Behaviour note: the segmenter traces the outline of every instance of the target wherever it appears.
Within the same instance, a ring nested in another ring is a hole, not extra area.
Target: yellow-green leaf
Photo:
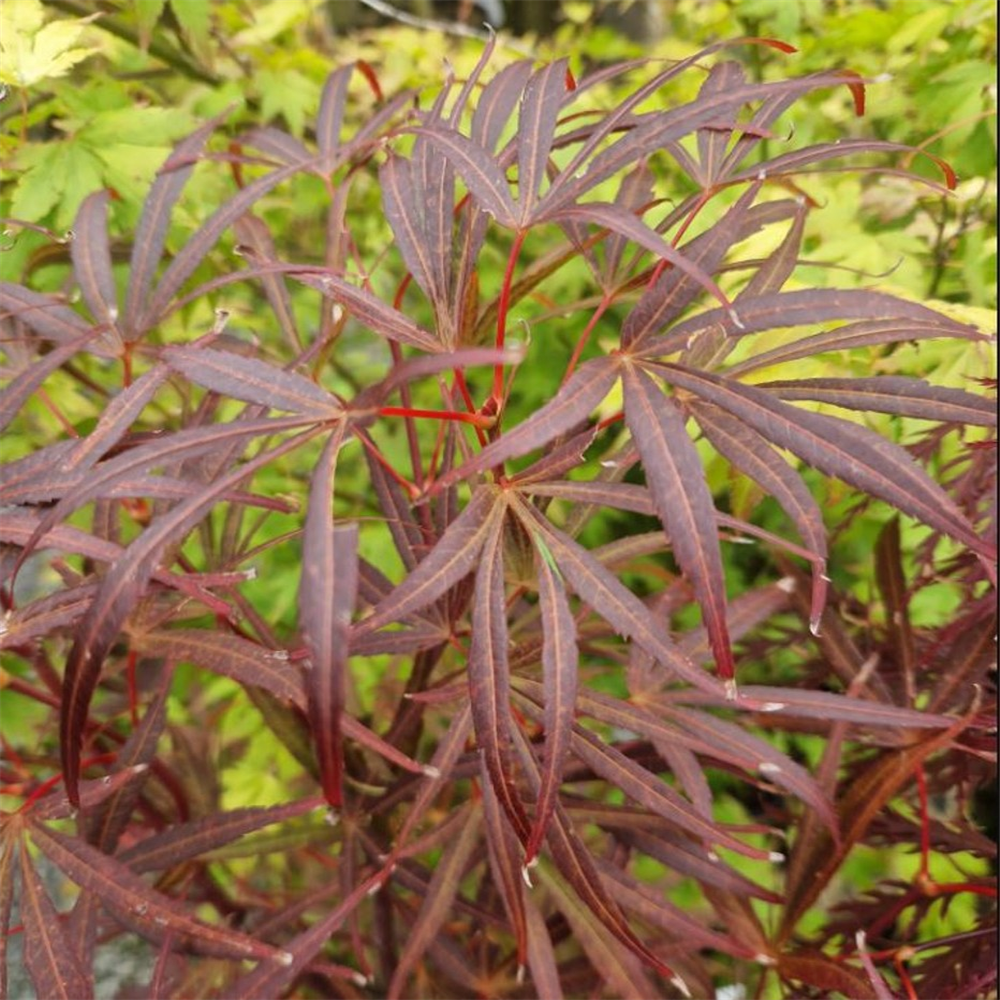
[[[77,42],[86,25],[100,14],[76,20],[58,20],[44,24],[44,11],[40,0],[8,0],[0,9],[0,81],[20,87],[30,87],[44,80],[65,75],[71,67],[99,50],[93,46],[78,46]]]

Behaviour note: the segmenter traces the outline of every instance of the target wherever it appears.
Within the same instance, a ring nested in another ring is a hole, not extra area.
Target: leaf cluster
[[[0,912],[40,996],[90,996],[96,944],[136,934],[156,949],[148,995],[710,996],[721,981],[777,981],[810,995],[969,995],[989,988],[991,911],[963,935],[918,941],[922,919],[940,897],[989,895],[986,879],[921,877],[892,891],[893,924],[867,899],[830,914],[808,935],[801,925],[857,845],[893,838],[929,855],[996,857],[963,806],[992,772],[988,677],[995,626],[987,593],[995,578],[990,438],[997,414],[986,394],[899,375],[801,378],[804,359],[944,338],[983,347],[980,331],[916,303],[868,288],[805,287],[795,279],[812,202],[798,182],[814,166],[908,155],[896,141],[861,138],[774,150],[782,116],[804,95],[846,88],[860,113],[865,81],[840,69],[755,82],[731,52],[790,47],[756,38],[717,44],[626,85],[627,97],[603,111],[587,96],[641,67],[610,65],[575,80],[566,61],[513,63],[489,78],[491,42],[467,79],[446,79],[432,98],[383,97],[368,65],[345,65],[328,76],[310,138],[262,125],[218,141],[223,115],[179,141],[145,196],[124,262],[103,189],[81,202],[68,246],[73,280],[61,293],[11,279],[0,283],[6,373],[0,420],[32,447],[4,465],[0,490],[6,696],[32,708],[37,743],[5,739],[4,789],[21,800],[3,816]],[[806,466],[924,526],[911,581],[896,519],[882,529],[873,559],[885,623],[868,622],[830,590],[828,528]],[[250,755],[253,733],[219,745],[228,717],[249,712],[283,749],[281,801],[233,809],[222,802],[223,755]],[[289,256],[268,218],[283,190],[307,181],[326,242],[307,261]],[[182,244],[170,250],[171,215],[195,171],[229,173],[233,186]],[[733,513],[708,484],[705,458],[724,461],[780,510],[775,531]],[[935,630],[911,622],[913,595],[942,578],[963,593],[961,610]],[[252,576],[290,559],[301,564],[291,622],[272,612]],[[733,594],[723,551],[752,539],[770,570]],[[883,413],[933,426],[909,449],[850,416]],[[716,775],[725,775],[759,808],[746,824],[719,820]],[[80,888],[70,911],[59,916],[38,874],[50,863]],[[609,509],[642,527],[596,546],[583,540]],[[373,88],[378,109],[356,128],[345,124],[357,88]],[[385,221],[372,229],[353,198],[377,184]],[[702,75],[692,100],[663,102],[661,93],[684,74]],[[791,741],[806,733],[822,748],[815,768],[796,760]],[[930,820],[928,795],[959,789],[947,818]],[[669,899],[689,879],[704,905],[687,913]],[[677,197],[661,188],[660,161],[687,178]],[[942,436],[959,441],[952,465],[933,469]],[[574,300],[552,300],[566,273],[584,289]],[[240,328],[248,288],[260,336]],[[745,254],[760,232],[776,233],[770,253]],[[943,182],[913,179],[943,194],[955,176],[940,162]],[[233,233],[240,265],[219,252]],[[180,689],[187,701],[181,722],[170,711]]]

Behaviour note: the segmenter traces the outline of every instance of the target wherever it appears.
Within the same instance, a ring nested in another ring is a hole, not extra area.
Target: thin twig
[[[485,21],[487,31],[473,28],[463,23],[424,18],[400,10],[384,0],[361,0],[361,3],[383,16],[415,28],[485,41],[489,41],[495,30]],[[534,58],[534,53],[508,38],[503,44],[507,47],[523,55]]]

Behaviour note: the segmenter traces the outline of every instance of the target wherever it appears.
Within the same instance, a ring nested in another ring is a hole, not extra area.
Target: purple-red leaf
[[[621,337],[623,347],[631,348],[681,314],[706,286],[702,279],[716,272],[725,254],[733,244],[748,235],[746,228],[756,229],[757,225],[749,226],[752,204],[760,189],[758,184],[749,187],[721,220],[707,231],[673,252],[697,270],[697,275],[679,267],[666,269],[653,286],[646,289],[623,323]]]
[[[810,618],[812,629],[816,629],[825,603],[826,589],[825,567],[827,555],[826,533],[821,511],[802,479],[761,435],[723,409],[701,400],[695,400],[690,403],[691,412],[711,443],[721,454],[773,496],[790,517],[804,543],[817,557],[813,565],[813,595]]]
[[[108,192],[102,190],[87,197],[81,204],[74,223],[74,238],[70,244],[75,276],[85,300],[96,321],[114,328],[118,317],[117,291],[112,268],[112,261],[107,224]]]
[[[522,422],[486,447],[473,458],[440,479],[437,486],[442,489],[511,458],[517,457],[544,446],[588,417],[610,391],[618,376],[618,364],[612,359],[601,357],[584,363],[551,400],[534,413],[531,420]]]
[[[0,430],[5,428],[46,379],[51,374],[68,361],[77,356],[89,341],[93,339],[94,333],[90,330],[81,337],[55,347],[43,357],[20,372],[0,391]]]
[[[314,417],[319,420],[332,419],[343,414],[341,406],[333,396],[302,375],[280,369],[260,359],[201,347],[171,347],[164,350],[161,356],[166,363],[193,382],[223,395],[272,408]]]
[[[339,145],[349,82],[355,67],[353,63],[334,70],[327,78],[323,88],[315,127],[317,144],[320,154],[325,157],[331,156]]]
[[[667,977],[673,977],[673,971],[656,955],[649,950],[630,928],[624,916],[604,886],[596,869],[591,855],[577,833],[566,811],[557,803],[546,836],[556,867],[573,893],[563,895],[563,900],[579,913],[587,915],[588,925],[592,918],[604,934],[609,933],[632,953]],[[537,791],[540,780],[538,765],[531,747],[520,729],[516,729],[514,743],[530,785]],[[651,993],[638,993],[643,997]]]
[[[317,810],[317,799],[311,799],[269,807],[253,807],[217,813],[195,820],[175,824],[163,831],[148,837],[119,852],[115,857],[136,874],[168,869],[217,849],[239,838],[263,828]]]
[[[301,707],[305,704],[301,678],[298,671],[287,662],[287,656],[234,634],[206,629],[172,628],[137,633],[132,638],[132,648],[147,655],[161,657],[177,662],[191,663],[210,672],[233,679],[242,685],[250,685],[264,689],[283,700]]]
[[[570,743],[576,705],[579,666],[575,624],[562,581],[557,571],[542,552],[536,549],[535,565],[538,576],[539,609],[543,628],[542,662],[544,685],[544,715],[545,741],[534,820],[526,849],[526,864],[534,858],[541,846],[554,809],[562,779],[563,767]]]
[[[257,968],[227,986],[227,995],[235,1000],[269,1000],[282,995],[287,986],[301,973],[359,905],[382,886],[387,878],[383,870],[359,879],[354,888],[328,913],[318,920],[308,929],[290,940],[284,953],[292,960],[281,965],[260,963]],[[331,888],[336,892],[336,884]]]
[[[475,492],[469,503],[414,571],[375,607],[371,615],[355,625],[355,631],[364,634],[393,622],[400,622],[433,602],[477,567],[483,545],[500,530],[505,508],[494,489],[485,487]]]
[[[508,65],[495,74],[483,89],[470,125],[470,134],[474,143],[492,154],[504,128],[514,109],[532,72],[532,60],[524,59]]]
[[[388,305],[367,290],[357,287],[327,271],[304,268],[299,271],[289,272],[292,278],[317,289],[347,308],[358,322],[389,339],[433,353],[441,352],[445,346],[431,333],[418,326],[397,310]]]
[[[60,467],[62,471],[85,471],[95,464],[109,449],[113,447],[130,428],[135,420],[169,376],[169,369],[165,365],[157,364],[112,398],[104,408],[96,425],[84,439],[78,442],[72,454]]]
[[[645,371],[626,365],[622,373],[626,421],[641,455],[646,478],[659,516],[665,527],[678,562],[694,587],[721,677],[727,680],[734,678],[735,668],[725,617],[726,601],[725,584],[715,516],[715,506],[706,482],[701,460],[686,430],[684,417],[673,400],[664,394]]]
[[[828,352],[907,341],[942,338],[963,338],[979,341],[988,339],[972,327],[956,325],[942,315],[932,314],[928,318],[921,320],[903,318],[862,321],[819,333],[761,353],[735,365],[727,370],[731,376]]]
[[[145,200],[142,213],[135,233],[130,264],[128,269],[129,279],[122,327],[126,339],[133,340],[143,329],[141,318],[165,243],[172,209],[194,168],[208,139],[226,115],[221,115],[212,119],[180,142],[159,172]]]
[[[272,311],[290,345],[299,353],[303,348],[291,300],[286,283],[280,273],[269,273],[265,267],[254,273],[260,280]],[[232,225],[241,247],[250,247],[258,259],[273,260],[275,256],[275,246],[267,224],[248,211]]]
[[[583,204],[564,207],[546,217],[546,221],[576,220],[590,222],[625,236],[638,245],[667,261],[690,278],[722,304],[726,309],[731,311],[731,302],[712,277],[682,251],[675,248],[633,214],[620,208],[616,205],[598,202],[588,202]]]
[[[664,625],[649,615],[649,609],[589,552],[549,523],[533,508],[512,496],[518,514],[531,529],[538,532],[553,555],[563,577],[580,597],[599,612],[621,636],[634,640],[665,668],[704,691],[722,695],[722,688],[707,674],[698,668],[680,653]]]
[[[515,230],[518,225],[518,213],[511,196],[506,178],[492,156],[474,142],[452,129],[436,126],[415,130],[434,144],[452,164],[481,209],[493,217],[499,224]]]
[[[220,207],[186,242],[156,283],[154,292],[140,308],[132,334],[137,335],[158,322],[169,309],[171,302],[183,285],[208,254],[223,232],[246,214],[256,201],[279,184],[301,172],[303,166],[297,163],[276,170],[249,183]],[[132,285],[129,289],[131,302]]]
[[[472,634],[468,658],[469,693],[476,740],[494,791],[507,818],[522,843],[527,842],[530,826],[516,787],[510,751],[513,730],[517,724],[512,720],[509,702],[510,678],[508,656],[508,631],[503,569],[502,532],[497,530],[487,539],[479,558],[472,618]]]
[[[954,718],[857,697],[825,691],[758,685],[748,685],[740,689],[738,700],[726,702],[720,698],[689,690],[669,694],[669,700],[691,704],[726,704],[781,717],[785,716],[815,719],[828,722],[840,721],[867,726],[885,726],[898,730],[936,728],[946,728],[956,722]]]
[[[239,960],[268,959],[287,967],[290,957],[288,953],[249,936],[193,918],[182,905],[159,892],[117,859],[110,857],[83,841],[38,824],[31,824],[31,837],[36,846],[77,885],[96,894],[117,919],[144,937],[159,944],[170,938],[175,947],[182,944],[200,954]]]
[[[523,91],[518,121],[517,143],[518,159],[518,203],[521,228],[527,227],[530,223],[546,171],[560,108],[566,93],[566,72],[568,60],[561,59],[543,66],[532,75]]]
[[[128,614],[143,594],[162,550],[173,541],[184,535],[217,503],[219,496],[279,456],[303,443],[298,437],[270,450],[266,450],[162,516],[131,544],[103,579],[101,587],[77,630],[74,644],[69,653],[64,674],[60,722],[60,749],[67,794],[72,802],[77,803],[81,746],[91,698],[100,677],[102,664]]]
[[[303,566],[299,592],[300,627],[309,653],[310,668],[306,675],[306,689],[310,716],[325,796],[332,807],[339,808],[342,801],[343,754],[342,721],[345,700],[349,629],[357,595],[358,575],[357,545],[359,528],[356,523],[334,526],[331,514],[337,456],[344,439],[343,431],[338,429],[327,442],[312,478],[303,542]]]
[[[541,875],[544,886],[551,895],[601,981],[605,982],[615,997],[655,997],[657,991],[640,960],[637,946],[644,948],[634,936],[625,949],[620,948],[621,936],[633,936],[620,913],[608,910],[610,905],[618,908],[609,894],[602,909],[596,909],[593,900],[581,893],[578,884],[562,871],[544,867]],[[580,875],[599,881],[600,877],[595,871]],[[657,958],[656,966],[661,972],[667,967]],[[618,933],[607,925],[613,917]],[[609,938],[609,930],[618,941]]]
[[[461,881],[474,857],[474,852],[479,849],[483,811],[467,806],[464,810],[452,816],[458,827],[458,834],[444,849],[436,865],[422,905],[411,926],[402,954],[398,957],[386,995],[390,998],[403,996],[407,978],[414,967],[420,960],[448,917],[460,888]]]
[[[775,444],[792,452],[814,467],[892,504],[899,510],[952,537],[987,558],[996,558],[993,545],[978,536],[955,504],[940,486],[929,477],[904,449],[862,426],[825,415],[798,409],[780,401],[767,391],[703,372],[698,372],[670,364],[657,365],[666,380],[692,392],[725,410],[755,429]]]
[[[783,400],[812,400],[854,410],[885,412],[923,419],[995,427],[997,423],[996,401],[960,389],[931,385],[921,379],[903,376],[882,375],[864,378],[824,378],[776,381],[757,384]]]
[[[649,339],[638,353],[652,357],[672,353],[688,346],[694,336],[717,328],[731,337],[741,337],[760,331],[856,318],[870,324],[873,320],[894,320],[898,328],[905,329],[911,324],[936,326],[940,331],[936,336],[983,338],[972,326],[957,323],[921,305],[875,291],[843,289],[806,289],[797,291],[771,293],[740,300],[737,317],[723,308],[713,308],[680,323],[663,336]],[[835,343],[838,349],[849,344]],[[894,339],[909,339],[906,335]]]
[[[20,913],[24,931],[24,961],[37,995],[52,1000],[78,1000],[92,995],[93,984],[80,955],[65,932],[63,919],[56,911],[31,861],[26,843],[21,842],[18,851],[21,863]]]
[[[664,818],[670,823],[694,836],[707,847],[712,844],[726,848],[751,858],[767,860],[771,852],[745,844],[726,832],[723,826],[702,815],[666,782],[586,729],[578,726],[574,730],[572,740],[573,754],[613,787],[618,788],[645,809]]]
[[[100,328],[95,329],[72,310],[52,296],[36,292],[21,285],[3,281],[0,285],[0,309],[3,313],[16,317],[42,337],[60,343],[79,342],[87,336],[97,336]],[[104,357],[114,356],[117,352],[111,350],[107,344],[97,340],[90,348],[91,353]]]
[[[506,821],[487,769],[485,761],[480,755],[480,777],[485,835],[491,872],[514,931],[518,960],[522,965],[530,947],[527,935],[527,923],[525,889],[522,873],[525,861],[522,846],[511,825]]]

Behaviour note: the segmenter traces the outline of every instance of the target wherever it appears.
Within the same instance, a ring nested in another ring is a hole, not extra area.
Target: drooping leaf
[[[543,520],[533,508],[519,507],[518,514],[538,531],[553,554],[563,577],[582,599],[600,612],[619,634],[638,643],[669,671],[705,691],[722,694],[722,689],[710,676],[696,667],[681,654],[670,637],[665,626],[650,617],[648,610],[624,585],[585,549]]]
[[[237,635],[204,629],[186,628],[170,628],[135,633],[132,637],[133,648],[146,655],[163,657],[175,662],[191,663],[218,675],[229,677],[243,685],[250,685],[264,689],[291,704],[305,706],[302,681],[297,670],[290,665],[285,655],[277,656],[273,650]]]
[[[562,780],[563,767],[570,744],[575,711],[579,668],[575,624],[562,581],[556,568],[536,550],[535,567],[538,575],[539,605],[543,629],[542,663],[545,695],[544,706],[545,747],[540,773],[540,785],[535,806],[535,816],[525,850],[526,864],[537,855],[553,812]]]
[[[160,833],[154,834],[118,852],[116,858],[136,874],[167,869],[203,855],[248,834],[263,828],[317,810],[317,803],[314,799],[268,807],[253,807],[233,810],[174,825]]]
[[[160,943],[169,938],[182,942],[197,953],[238,960],[257,959],[269,960],[286,967],[290,961],[288,953],[247,935],[223,927],[211,925],[192,917],[181,904],[159,892],[115,858],[110,857],[83,841],[36,823],[31,825],[31,838],[35,845],[76,884],[96,894],[117,919],[151,941]]]
[[[923,419],[995,427],[997,423],[996,402],[961,389],[930,385],[922,379],[903,376],[882,375],[873,377],[851,378],[825,378],[772,381],[758,384],[759,388],[766,389],[782,400],[810,400],[854,410],[884,412]]]
[[[694,588],[711,643],[720,676],[727,680],[734,678],[735,668],[725,617],[726,599],[722,562],[715,519],[715,505],[706,483],[700,458],[686,431],[684,416],[670,397],[665,396],[646,372],[636,367],[625,366],[622,373],[626,420],[643,460],[643,466],[657,512],[670,538],[672,551]]]
[[[484,760],[480,757],[480,783],[483,807],[484,830],[491,872],[514,932],[518,962],[523,964],[530,951],[527,910],[531,902],[525,899],[525,886],[522,876],[525,855],[521,843],[511,825],[506,821]]]
[[[813,594],[810,620],[814,631],[818,628],[826,593],[825,565],[827,556],[826,532],[821,511],[799,475],[790,467],[783,457],[768,444],[764,437],[724,410],[707,402],[696,400],[690,404],[691,412],[713,446],[734,465],[760,485],[775,498],[791,519],[805,545],[816,554],[818,560],[813,566]]]
[[[402,621],[415,612],[431,604],[478,565],[482,546],[498,531],[503,515],[503,504],[499,502],[494,490],[485,487],[476,491],[465,509],[452,523],[427,556],[409,576],[374,609],[372,614],[355,625],[355,632],[363,635],[392,622]]]
[[[17,850],[21,863],[20,913],[24,932],[24,962],[38,995],[57,1000],[73,1000],[91,995],[93,988],[91,978],[77,950],[66,934],[64,921],[56,911],[30,858],[26,843],[21,842]]]
[[[743,421],[780,447],[787,449],[818,469],[886,501],[902,511],[956,539],[987,558],[995,558],[995,549],[975,533],[961,512],[943,489],[924,472],[903,449],[864,427],[828,416],[791,407],[764,390],[703,372],[698,372],[675,365],[662,364],[657,366],[669,382],[693,392]]]
[[[357,594],[358,566],[357,554],[358,528],[356,524],[333,525],[331,515],[337,457],[344,438],[342,429],[329,438],[313,475],[303,541],[303,567],[298,596],[300,625],[309,655],[310,667],[306,675],[307,700],[325,794],[332,807],[339,808],[342,801],[343,756],[342,723],[345,702],[349,628]]]
[[[517,790],[510,748],[516,722],[512,719],[509,698],[508,629],[500,531],[494,531],[484,544],[479,557],[468,661],[469,696],[476,740],[495,793],[506,817],[523,843],[529,838],[530,826],[525,809]]]

